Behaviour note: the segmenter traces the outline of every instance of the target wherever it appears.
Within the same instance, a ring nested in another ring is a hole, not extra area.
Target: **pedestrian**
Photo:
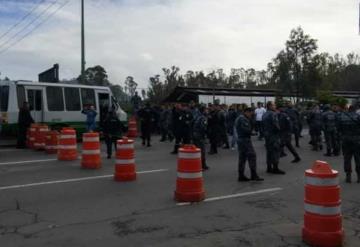
[[[168,121],[170,112],[169,111],[165,105],[164,105],[160,108],[162,109],[160,113],[159,122],[159,124],[161,136],[160,142],[165,142],[169,137],[169,123]]]
[[[238,161],[238,181],[244,182],[252,180],[257,181],[263,181],[264,179],[259,177],[256,170],[256,154],[251,140],[252,130],[251,120],[253,115],[253,108],[246,108],[243,113],[237,118],[235,122],[235,126],[237,134],[237,141],[239,158]],[[250,179],[244,175],[246,162],[247,160],[249,166],[251,175]]]
[[[17,144],[16,148],[22,149],[26,147],[26,134],[27,130],[34,121],[31,115],[28,102],[23,102],[23,104],[19,111],[18,118],[18,127]]]
[[[315,105],[309,115],[308,121],[309,125],[309,133],[311,137],[311,144],[313,148],[311,149],[314,151],[322,150],[322,141],[321,137],[322,123],[322,117],[320,109],[318,105]]]
[[[226,120],[227,134],[231,137],[230,146],[233,151],[235,148],[236,143],[236,139],[234,131],[235,127],[235,122],[238,116],[237,112],[235,108],[235,105],[231,105],[229,109],[226,118]]]
[[[116,111],[114,110],[110,110],[112,111],[109,111],[106,117],[103,122],[103,134],[104,136],[107,149],[107,158],[110,159],[112,155],[112,146],[114,145],[116,151],[117,140],[121,138],[124,130],[124,126],[117,116]]]
[[[220,122],[218,112],[218,106],[214,105],[211,105],[210,107],[210,111],[208,117],[208,136],[210,144],[210,149],[209,154],[211,155],[216,154],[218,153],[217,148],[218,144],[220,140],[220,131],[221,127],[220,126]]]
[[[258,140],[262,140],[264,136],[263,131],[263,127],[262,118],[266,111],[266,110],[261,102],[258,102],[257,107],[255,110],[255,117],[256,125],[256,129],[259,134]]]
[[[205,145],[206,140],[207,124],[207,120],[206,116],[207,114],[207,110],[205,106],[200,106],[198,113],[195,119],[194,120],[192,137],[193,135],[193,142],[199,149],[200,147],[201,153],[202,168],[203,170],[207,170],[210,168],[207,166],[206,159],[206,143]]]
[[[295,149],[292,144],[293,123],[293,122],[288,114],[284,108],[279,106],[279,122],[280,128],[281,148],[281,156],[286,156],[285,152],[284,151],[284,147],[285,147],[291,152],[294,157],[294,159],[290,162],[293,163],[297,163],[301,161],[300,157],[296,150]]]
[[[287,101],[286,103],[286,107],[285,111],[290,118],[292,122],[292,132],[294,135],[295,139],[295,143],[296,147],[300,147],[299,142],[301,128],[300,127],[300,114],[294,107],[291,101]]]
[[[146,103],[145,107],[140,109],[138,112],[138,116],[140,120],[141,135],[142,141],[142,145],[145,146],[150,147],[151,145],[151,133],[153,126],[155,122],[155,113],[153,109],[151,107],[150,103]]]
[[[356,113],[356,110],[354,106],[350,106],[348,112],[345,111],[341,113],[337,123],[338,125],[338,129],[342,137],[342,144],[344,164],[344,170],[346,174],[346,182],[351,183],[352,166],[351,163],[352,158],[354,157],[355,163],[355,168],[357,175],[357,182],[360,183],[360,115]]]
[[[279,169],[279,162],[281,149],[280,132],[280,128],[278,116],[275,103],[270,100],[267,104],[267,112],[263,116],[263,121],[266,153],[267,173],[280,174],[285,174],[285,172]]]
[[[175,141],[174,150],[170,153],[174,154],[178,154],[178,149],[180,145],[189,144],[191,143],[191,139],[193,119],[191,111],[189,109],[186,104],[176,104],[175,108],[174,108],[172,113],[173,117],[173,133],[175,137]]]
[[[228,149],[230,148],[228,135],[227,134],[226,118],[227,112],[227,106],[224,104],[220,106],[217,106],[215,107],[219,107],[218,112],[217,111],[220,127],[220,143],[224,149]]]
[[[322,128],[324,133],[326,144],[326,146],[327,152],[323,155],[328,156],[332,156],[330,155],[338,156],[339,154],[339,149],[337,145],[338,144],[336,140],[337,139],[336,120],[336,113],[333,111],[329,105],[324,106],[324,111],[322,114]]]
[[[90,105],[83,108],[85,109],[82,110],[82,114],[86,115],[86,129],[88,132],[92,132],[95,131],[96,127],[96,121],[97,111],[96,113],[94,105]]]

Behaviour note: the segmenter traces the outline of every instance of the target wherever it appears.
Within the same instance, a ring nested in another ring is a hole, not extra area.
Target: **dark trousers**
[[[210,153],[217,153],[218,139],[216,136],[211,136],[209,137],[210,145]]]
[[[117,142],[118,138],[117,136],[107,135],[105,135],[105,141],[107,149],[107,154],[110,158],[112,154],[112,147],[114,144],[115,152],[117,147]]]
[[[193,140],[193,144],[201,150],[201,155],[202,167],[205,168],[207,166],[206,161],[206,154],[205,139],[201,138],[198,138],[194,137]]]
[[[145,143],[148,145],[150,145],[151,139],[151,128],[150,124],[143,123],[141,126],[141,136],[143,145],[145,145]]]
[[[355,169],[359,177],[360,175],[360,140],[355,141],[347,138],[343,140],[343,148],[344,166],[344,170],[347,174],[352,172],[352,164],[351,166],[352,157],[354,157],[355,163]]]
[[[265,137],[266,156],[266,161],[268,170],[269,169],[277,169],[278,167],[280,157],[281,149],[280,137],[276,136]]]
[[[284,151],[284,147],[285,147],[291,152],[294,157],[295,158],[299,158],[299,156],[294,147],[293,146],[291,141],[292,137],[291,133],[286,133],[281,136],[281,149],[283,153]]]
[[[295,143],[298,148],[299,146],[299,144],[300,132],[298,124],[295,125],[297,125],[295,129],[294,127],[293,133],[295,138]]]
[[[238,171],[239,177],[245,176],[244,175],[246,161],[248,161],[249,166],[251,173],[252,177],[256,175],[256,154],[250,138],[239,138],[237,143],[238,145],[238,157],[239,155],[238,164]]]
[[[334,130],[332,131],[324,131],[324,134],[326,143],[327,153],[329,154],[333,153],[334,154],[338,154],[339,152],[338,142],[336,141],[337,135],[336,131]]]
[[[262,121],[256,121],[256,129],[259,133],[259,139],[262,139],[264,137],[263,132],[263,125]]]
[[[175,140],[174,151],[172,152],[177,153],[178,151],[178,149],[182,143],[182,145],[186,144],[190,144],[191,140],[190,132],[185,132],[187,133],[183,133],[175,135]]]
[[[27,128],[25,127],[20,127],[20,125],[18,129],[17,144],[17,148],[26,148],[26,136]]]

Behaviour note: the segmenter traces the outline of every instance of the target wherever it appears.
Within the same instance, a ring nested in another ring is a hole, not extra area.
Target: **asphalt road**
[[[345,184],[341,157],[325,157],[319,152],[312,152],[307,144],[307,138],[303,138],[299,151],[303,161],[298,164],[291,164],[291,154],[281,160],[281,168],[287,172],[286,176],[265,174],[265,151],[263,142],[254,141],[257,150],[259,175],[265,178],[264,182],[237,183],[237,151],[221,150],[218,155],[208,157],[208,165],[212,168],[204,173],[206,195],[207,201],[190,205],[177,203],[173,200],[176,178],[176,156],[168,154],[172,148],[171,143],[158,143],[156,136],[152,148],[146,148],[136,143],[136,159],[138,178],[133,182],[115,182],[112,178],[115,160],[103,159],[103,167],[98,170],[85,170],[80,168],[80,160],[68,162],[57,161],[55,155],[48,155],[38,151],[7,148],[0,149],[0,247],[24,246],[28,247],[51,246],[179,246],[252,246],[256,247],[305,246],[301,238],[301,230],[303,222],[303,185],[304,170],[310,167],[316,159],[326,160],[341,173],[343,223],[346,237],[346,246],[359,246],[360,234],[360,183]]]

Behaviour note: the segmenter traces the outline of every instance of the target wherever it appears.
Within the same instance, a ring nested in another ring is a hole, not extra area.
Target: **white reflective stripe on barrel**
[[[304,206],[305,211],[311,213],[321,215],[336,215],[341,213],[341,207],[340,205],[338,206],[329,207],[317,205],[305,203]]]
[[[59,147],[56,145],[49,145],[45,146],[45,149],[56,149]]]
[[[34,128],[30,128],[30,131],[36,131],[36,129]]]
[[[199,159],[201,158],[201,154],[200,152],[192,153],[179,152],[178,157],[178,158],[187,159]]]
[[[100,154],[100,150],[98,149],[96,150],[82,150],[82,154],[89,155],[96,154]]]
[[[99,142],[99,137],[83,137],[83,142]]]
[[[121,145],[117,145],[117,149],[119,150],[134,149],[134,144],[119,144]]]
[[[190,178],[188,179],[197,178],[202,178],[202,172],[188,173],[181,172],[177,172],[177,177],[180,178]]]
[[[59,145],[58,148],[61,149],[77,149],[77,146],[75,145]]]
[[[322,178],[306,176],[305,179],[305,184],[317,186],[334,186],[339,184],[339,182],[338,177],[332,178]]]
[[[28,139],[32,140],[35,140],[35,137],[31,137]]]
[[[49,130],[47,129],[41,129],[38,131],[43,132],[47,132]]]
[[[76,135],[65,135],[61,134],[60,137],[60,139],[75,139],[76,137]]]
[[[135,159],[116,159],[116,164],[119,165],[124,165],[133,164],[135,163]]]

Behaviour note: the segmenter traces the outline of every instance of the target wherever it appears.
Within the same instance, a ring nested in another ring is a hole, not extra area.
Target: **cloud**
[[[183,73],[190,69],[197,70],[207,70],[220,67],[229,72],[231,68],[246,67],[253,67],[257,69],[265,69],[268,62],[282,49],[291,29],[300,25],[314,38],[319,39],[319,51],[338,52],[344,54],[353,51],[359,51],[359,38],[357,34],[358,6],[355,0],[342,1],[334,0],[300,1],[278,0],[223,0],[161,0],[104,0],[102,1],[86,1],[86,58],[87,66],[102,65],[107,69],[110,80],[115,83],[122,83],[128,75],[132,75],[142,88],[146,87],[150,76],[161,73],[161,67],[179,66]],[[6,53],[0,55],[0,70],[3,74],[15,79],[36,79],[37,74],[56,62],[60,62],[60,74],[62,78],[78,77],[80,69],[80,10],[79,1],[71,1],[48,22]],[[0,33],[8,27],[0,25]]]

